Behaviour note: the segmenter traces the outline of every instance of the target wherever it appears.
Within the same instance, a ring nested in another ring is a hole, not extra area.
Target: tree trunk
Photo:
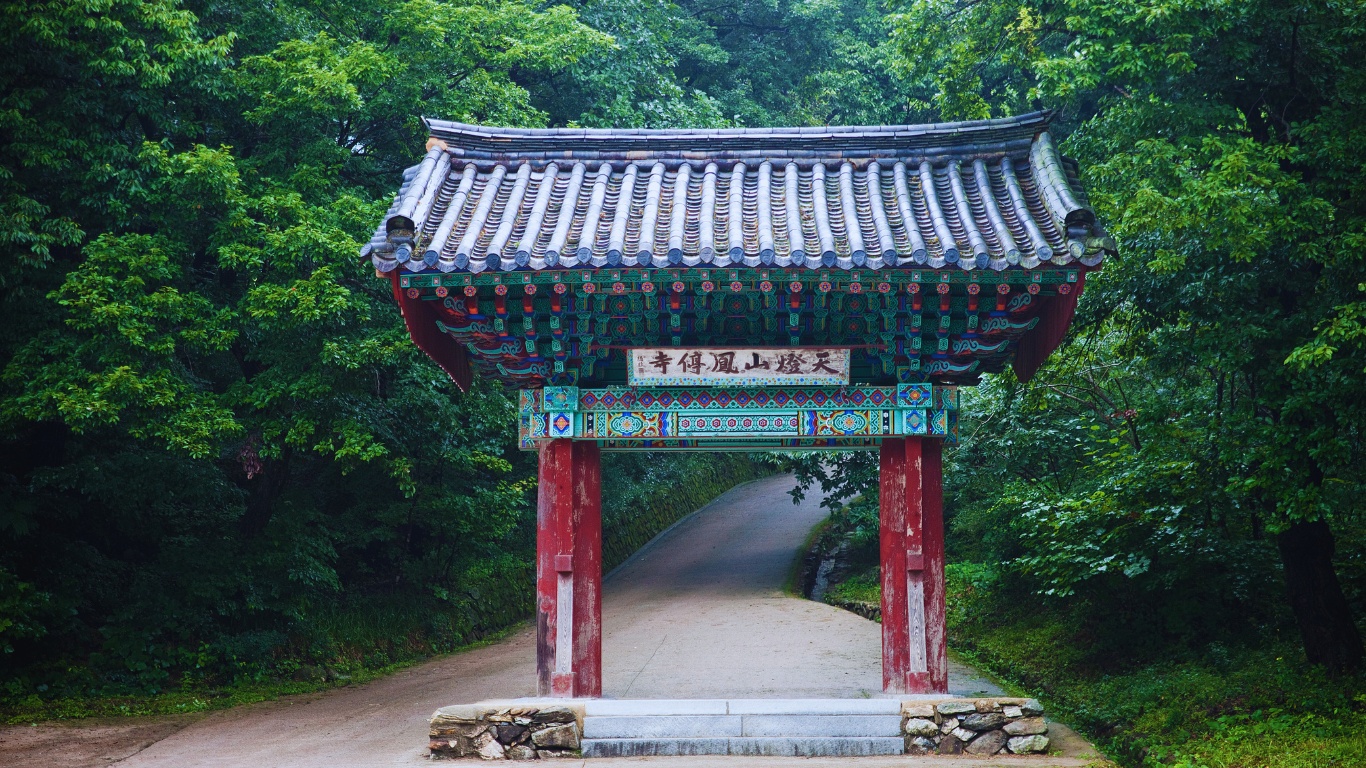
[[[1334,537],[1327,523],[1320,521],[1294,523],[1277,537],[1286,579],[1287,593],[1301,633],[1309,663],[1324,666],[1331,675],[1360,669],[1363,659],[1363,644],[1332,563],[1335,546]]]

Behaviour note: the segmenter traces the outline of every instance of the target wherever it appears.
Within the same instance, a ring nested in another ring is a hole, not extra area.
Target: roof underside
[[[616,267],[760,266],[859,269],[912,267],[1006,270],[1068,264],[1097,265],[1113,247],[1087,205],[1072,164],[1060,158],[1047,131],[1047,113],[1005,119],[921,126],[653,131],[488,128],[428,120],[434,143],[420,164],[410,168],[390,210],[364,251],[380,272],[469,272]]]
[[[999,120],[924,126],[657,131],[505,129],[428,121],[433,138],[421,163],[409,169],[391,207],[363,252],[389,278],[412,337],[463,388],[477,372],[518,388],[624,385],[625,351],[633,348],[719,346],[845,347],[851,349],[851,383],[883,386],[894,383],[970,384],[1009,365],[1027,379],[1062,340],[1089,269],[1115,248],[1087,205],[1073,164],[1060,158],[1049,134],[1047,113]]]

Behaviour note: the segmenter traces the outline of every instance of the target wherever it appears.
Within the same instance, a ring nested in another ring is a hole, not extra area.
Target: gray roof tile
[[[913,126],[712,129],[702,130],[512,129],[427,120],[433,137],[443,141],[403,174],[404,181],[386,217],[363,251],[380,271],[480,271],[608,266],[728,265],[863,268],[956,265],[963,269],[1032,268],[1043,262],[1097,264],[1114,249],[1075,182],[1075,167],[1061,159],[1048,132],[1048,112],[996,120]]]

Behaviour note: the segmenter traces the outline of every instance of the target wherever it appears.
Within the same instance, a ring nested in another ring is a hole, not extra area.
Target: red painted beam
[[[442,368],[462,392],[468,391],[472,384],[473,373],[467,354],[454,341],[441,332],[437,326],[438,314],[428,303],[416,298],[409,298],[400,286],[398,269],[389,273],[394,298],[399,307],[409,334],[417,346]]]
[[[1034,375],[1065,337],[1076,310],[1079,299],[1084,289],[1087,270],[1079,271],[1078,279],[1068,294],[1052,297],[1045,302],[1039,314],[1039,324],[1020,339],[1012,366],[1020,382],[1026,382]]]
[[[880,459],[880,536],[884,691],[891,693],[947,693],[943,519],[942,514],[942,447],[939,439],[912,437],[883,440]]]

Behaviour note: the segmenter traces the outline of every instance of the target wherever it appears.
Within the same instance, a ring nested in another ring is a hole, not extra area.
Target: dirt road
[[[860,697],[880,692],[879,626],[849,612],[782,594],[782,584],[807,533],[825,514],[814,498],[794,506],[786,493],[793,481],[787,477],[774,477],[740,486],[667,532],[612,575],[604,586],[604,694],[615,698]],[[426,720],[435,709],[451,703],[534,695],[534,637],[527,628],[500,643],[441,658],[363,686],[212,713],[192,721],[165,719],[0,729],[0,763],[9,766],[99,766],[116,764],[123,768],[295,767],[318,768],[413,766],[425,763]],[[996,688],[957,664],[951,670],[951,692],[962,694],[998,692]]]

